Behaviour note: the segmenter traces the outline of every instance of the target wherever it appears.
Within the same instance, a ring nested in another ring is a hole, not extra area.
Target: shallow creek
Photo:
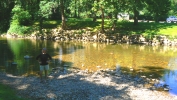
[[[177,95],[177,70],[176,72],[177,66],[177,47],[165,46],[155,46],[139,45],[117,44],[96,43],[92,42],[65,42],[55,41],[39,40],[17,39],[12,39],[0,38],[0,50],[1,54],[0,63],[0,71],[4,71],[11,74],[16,75],[22,75],[26,76],[31,75],[37,75],[39,69],[39,65],[35,58],[41,51],[42,48],[45,47],[48,49],[48,53],[52,56],[53,60],[50,63],[50,71],[57,67],[62,67],[65,69],[71,68],[75,68],[85,70],[89,72],[93,72],[99,70],[116,70],[116,68],[120,68],[122,72],[127,73],[131,75],[137,75],[148,78],[153,79],[159,79],[160,85],[168,85],[169,93]],[[29,58],[24,58],[25,56],[29,56]]]

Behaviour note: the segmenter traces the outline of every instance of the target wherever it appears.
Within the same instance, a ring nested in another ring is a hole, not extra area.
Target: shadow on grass
[[[90,27],[90,28],[94,28],[95,26],[95,28],[101,24],[101,22],[85,21],[70,21],[72,22],[67,22],[68,28],[69,29],[84,29]]]

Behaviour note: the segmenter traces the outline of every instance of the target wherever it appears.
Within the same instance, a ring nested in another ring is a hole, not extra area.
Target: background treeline
[[[165,21],[168,16],[173,15],[177,15],[177,0],[1,0],[0,5],[0,33],[10,33],[23,34],[27,33],[35,27],[32,28],[32,24],[33,26],[37,21],[38,28],[41,33],[41,31],[45,20],[60,20],[61,22],[61,27],[66,30],[68,26],[66,22],[68,18],[92,18],[92,21],[95,22],[99,19],[101,19],[101,26],[100,31],[104,33],[106,28],[104,26],[106,18],[110,20],[111,26],[109,27],[114,28],[118,19],[117,20],[117,15],[120,13],[128,13],[133,21],[134,25],[138,25],[138,20],[143,20],[141,19],[149,20],[153,20],[157,23],[160,21]]]

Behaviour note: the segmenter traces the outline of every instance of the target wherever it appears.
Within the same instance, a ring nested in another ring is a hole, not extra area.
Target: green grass
[[[177,23],[156,23],[152,22],[148,23],[139,22],[138,25],[135,26],[133,23],[134,22],[124,21],[118,21],[116,24],[116,28],[114,32],[111,33],[117,33],[129,35],[136,34],[141,34],[147,37],[149,37],[155,35],[165,35],[170,37],[171,38],[176,38],[177,36],[177,31],[176,33],[177,27]],[[71,29],[76,30],[89,29],[91,31],[95,32],[101,29],[101,19],[99,19],[95,22],[92,21],[92,18],[88,18],[84,19],[80,18],[68,18],[66,22],[67,24],[68,29],[71,30]],[[55,28],[61,26],[61,20],[47,20],[49,21],[44,21],[44,23],[43,27],[47,29]],[[106,19],[105,20],[104,28],[107,30],[110,30],[112,25],[110,20]]]
[[[174,25],[170,27],[166,27],[160,30],[159,33],[166,35],[173,36],[171,37],[176,37],[177,35],[177,24]]]
[[[117,27],[116,29],[118,33],[127,34],[131,35],[132,34],[141,34],[147,37],[150,37],[154,35],[165,35],[169,37],[171,39],[176,38],[177,36],[177,31],[176,33],[177,27],[177,23],[153,23],[155,22],[149,23],[145,23],[139,22],[137,26],[134,25],[133,22],[119,22],[117,23]]]
[[[15,91],[9,87],[5,85],[1,84],[0,85],[0,100],[27,100],[29,99],[21,98],[17,96]]]
[[[177,31],[176,33],[177,27],[177,23],[153,23],[155,22],[147,23],[139,22],[137,26],[134,25],[133,22],[123,21],[118,21],[116,24],[116,32],[118,32],[124,34],[142,34],[159,35],[157,34],[166,35],[176,35],[177,37]],[[93,29],[98,28],[100,29],[101,27],[101,20],[99,19],[98,18],[97,22],[94,22],[90,19],[76,19],[72,18],[71,20],[69,19],[67,23],[68,23],[67,25],[73,29],[81,29],[89,27]],[[104,29],[108,29],[112,26],[109,19],[108,21],[106,18],[104,26],[106,28]]]

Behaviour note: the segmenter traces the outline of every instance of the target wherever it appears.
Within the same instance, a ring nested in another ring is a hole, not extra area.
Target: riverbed
[[[148,88],[144,85],[149,81],[143,79],[139,77],[138,79],[134,77],[117,72],[113,71],[108,71],[103,72],[103,70],[97,71],[93,73],[90,73],[86,72],[88,71],[75,69],[64,71],[57,69],[52,74],[47,77],[49,78],[41,83],[39,77],[30,76],[28,77],[18,76],[14,76],[10,74],[2,73],[0,73],[1,78],[0,82],[9,86],[13,88],[16,92],[19,97],[23,97],[28,98],[31,100],[177,100],[177,96],[173,95],[169,95],[168,93],[160,91],[158,91],[152,88]]]
[[[152,80],[158,79],[164,85],[168,85],[169,91],[166,92],[173,95],[177,95],[177,89],[176,85],[177,74],[176,70],[177,60],[177,48],[174,46],[159,46],[139,45],[119,44],[103,43],[76,41],[58,41],[42,40],[20,39],[10,38],[12,39],[0,38],[0,51],[2,52],[2,56],[0,59],[0,71],[8,74],[12,74],[14,76],[21,76],[25,77],[30,76],[34,76],[38,77],[39,65],[35,58],[41,51],[42,48],[45,47],[47,48],[48,52],[52,57],[53,59],[50,63],[50,68],[49,73],[51,73],[53,69],[59,68],[67,69],[76,68],[76,69],[88,71],[89,73],[93,73],[99,70],[116,70],[117,67],[120,67],[121,71],[128,74],[132,76],[142,76],[148,79],[154,79]],[[29,56],[29,58],[24,58],[24,56]]]

